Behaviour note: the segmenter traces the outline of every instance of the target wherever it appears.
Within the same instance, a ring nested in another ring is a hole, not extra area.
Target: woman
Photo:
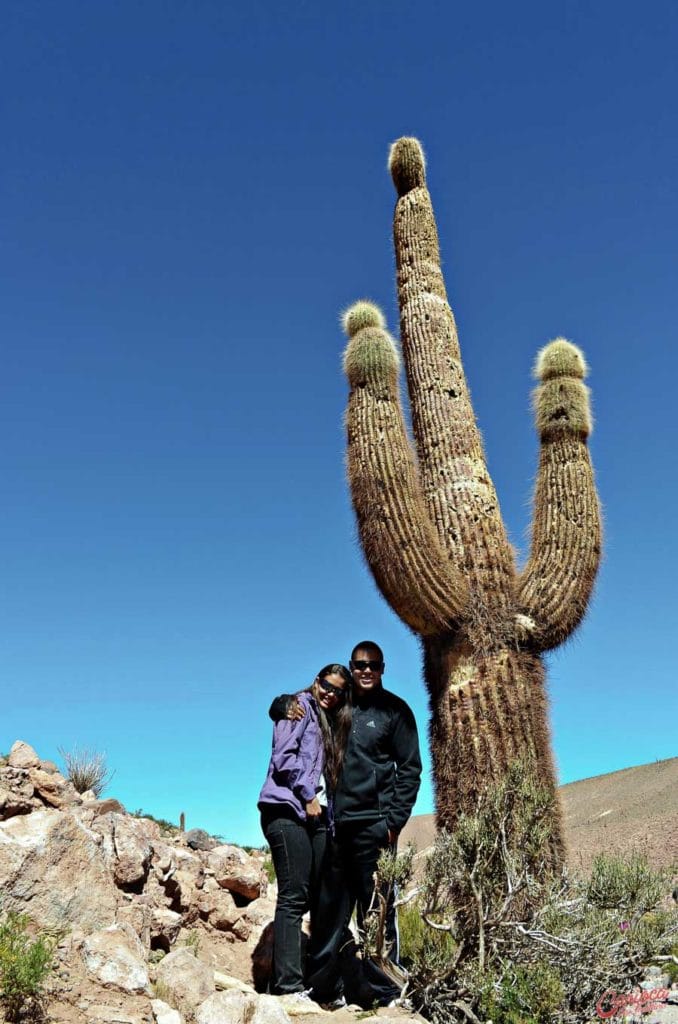
[[[343,665],[331,664],[321,669],[309,690],[300,692],[298,699],[306,712],[299,721],[281,720],[274,727],[272,754],[267,776],[259,798],[262,828],[269,845],[278,884],[278,894],[274,922],[274,953],[271,991],[276,994],[305,993],[301,957],[301,918],[310,907],[312,922],[318,892],[331,809],[328,793],[332,794],[340,773],[351,721],[350,694],[351,675]]]

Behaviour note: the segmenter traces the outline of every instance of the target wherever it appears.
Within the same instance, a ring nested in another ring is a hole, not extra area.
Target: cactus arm
[[[351,388],[346,419],[348,438],[348,475],[364,556],[378,587],[391,607],[410,628],[421,635],[429,635],[447,629],[462,617],[467,604],[467,587],[442,548],[426,512],[413,454],[407,435],[398,392],[398,357],[394,344],[386,332],[381,312],[369,303],[361,302],[352,307],[345,316],[345,326],[350,338],[344,357],[344,365]]]
[[[496,492],[489,474],[462,364],[455,320],[447,300],[433,208],[426,184],[423,152],[417,139],[402,138],[392,146],[389,165],[398,196],[394,217],[394,234],[402,347],[406,367],[414,433],[425,501],[442,543],[456,565],[466,566],[472,590],[492,595],[492,605],[507,607],[514,585],[514,561],[501,518]]]
[[[591,595],[601,556],[601,517],[587,441],[591,428],[588,389],[583,381],[587,371],[582,352],[564,339],[557,339],[544,348],[538,356],[535,372],[540,382],[534,393],[535,419],[541,442],[540,461],[535,490],[531,553],[527,564],[519,579],[518,606],[527,617],[523,622],[530,646],[538,652],[552,648],[566,640],[583,618]]]

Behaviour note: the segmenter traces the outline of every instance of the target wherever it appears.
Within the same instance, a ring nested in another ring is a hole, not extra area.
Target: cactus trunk
[[[541,783],[555,792],[556,776],[548,727],[547,702],[543,664],[539,656],[507,648],[487,656],[480,655],[468,645],[461,645],[448,637],[424,640],[425,679],[429,693],[431,717],[429,730],[436,790],[436,814],[439,827],[452,828],[460,812],[473,810],[479,793],[490,783],[498,783],[505,775],[510,764],[527,754]],[[563,856],[562,826],[559,806],[554,800],[552,814],[552,859],[557,862]]]
[[[513,760],[529,757],[539,779],[554,795],[548,863],[556,864],[563,854],[562,826],[555,796],[556,778],[550,742],[542,652],[563,642],[582,621],[600,560],[601,539],[600,516],[587,443],[591,427],[585,362],[578,348],[561,338],[543,348],[536,365],[535,415],[542,448],[535,492],[531,553],[525,569],[518,575],[485,458],[463,370],[454,316],[447,302],[433,208],[426,184],[423,154],[416,139],[400,139],[391,150],[390,169],[398,192],[394,228],[402,347],[408,383],[415,451],[410,444],[400,403],[397,351],[375,306],[361,301],[346,314],[345,325],[350,339],[344,359],[351,390],[347,413],[349,481],[365,559],[379,588],[396,613],[422,640],[431,712],[430,732],[439,825],[452,828],[460,811],[473,812],[487,784],[499,780]]]

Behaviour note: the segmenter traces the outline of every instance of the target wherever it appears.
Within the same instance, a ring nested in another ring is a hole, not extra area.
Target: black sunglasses
[[[351,662],[352,668],[363,671],[369,669],[375,672],[381,672],[385,664],[379,660],[356,660]]]
[[[325,680],[320,679],[319,684],[320,688],[325,692],[341,699],[345,696],[344,689],[336,686]]]

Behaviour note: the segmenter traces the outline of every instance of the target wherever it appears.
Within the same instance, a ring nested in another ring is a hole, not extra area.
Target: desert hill
[[[570,866],[573,870],[587,870],[598,852],[618,852],[641,848],[654,866],[668,866],[678,863],[678,756],[566,784],[559,788],[563,811]],[[412,841],[420,853],[431,846],[435,835],[434,815],[419,815],[412,818],[401,835],[401,846]]]

